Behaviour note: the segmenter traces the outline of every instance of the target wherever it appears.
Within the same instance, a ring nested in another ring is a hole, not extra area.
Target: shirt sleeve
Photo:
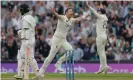
[[[59,20],[64,20],[64,16],[62,15],[58,15],[59,19],[58,17]]]
[[[99,18],[100,16],[101,15],[97,13],[97,11],[90,6],[89,7],[90,11],[97,17]]]
[[[72,23],[78,22],[82,20],[87,19],[83,16],[76,18],[72,18]]]
[[[30,23],[29,25],[28,21],[24,20],[22,22],[22,28],[24,29],[26,29],[24,28],[29,29]]]
[[[35,18],[30,15],[27,15],[23,17],[22,21],[24,25],[23,26],[27,28],[27,27],[31,27],[34,28],[36,26],[36,21]],[[29,25],[29,26],[28,26]],[[26,27],[27,26],[27,27]]]

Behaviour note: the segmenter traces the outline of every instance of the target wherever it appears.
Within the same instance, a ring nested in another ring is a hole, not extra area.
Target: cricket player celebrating
[[[100,58],[100,68],[98,72],[95,72],[98,74],[104,72],[102,73],[107,73],[107,71],[109,68],[109,66],[107,66],[107,62],[105,52],[105,47],[107,40],[107,32],[106,34],[107,28],[107,23],[108,19],[106,15],[106,11],[104,9],[100,8],[97,13],[96,10],[94,10],[89,4],[88,6],[88,2],[87,5],[91,12],[97,17],[96,28],[97,38],[96,39],[97,51]]]
[[[35,29],[34,31],[36,23],[34,18],[32,16],[32,12],[30,12],[30,9],[28,5],[26,4],[21,4],[19,8],[21,9],[19,9],[22,16],[21,24],[20,25],[22,26],[22,30],[18,31],[18,35],[21,36],[21,42],[22,42],[20,50],[18,52],[18,57],[17,55],[18,63],[18,75],[14,76],[14,78],[19,79],[23,78],[23,74],[24,68],[26,66],[23,66],[27,64],[25,64],[26,60],[25,55],[28,55],[29,60],[28,62],[30,66],[32,66],[33,71],[37,76],[37,72],[39,71],[37,63],[34,57],[34,52],[35,36]],[[28,76],[28,73],[27,74]]]
[[[59,51],[59,50],[62,46],[67,52],[71,53],[72,51],[73,50],[71,45],[67,42],[66,37],[68,32],[73,26],[75,22],[80,21],[86,19],[85,16],[80,17],[76,18],[73,18],[73,15],[74,13],[72,8],[67,8],[65,12],[65,15],[60,15],[56,12],[55,11],[55,10],[51,8],[51,12],[58,18],[58,21],[56,30],[52,39],[52,43],[50,52],[48,56],[45,60],[42,66],[39,71],[39,73],[37,77],[43,77],[44,73],[45,72],[47,67],[53,59],[58,51]],[[66,60],[65,56],[66,55],[62,56],[56,64],[55,66],[60,70],[61,68],[61,66],[60,66],[62,62],[64,62]]]

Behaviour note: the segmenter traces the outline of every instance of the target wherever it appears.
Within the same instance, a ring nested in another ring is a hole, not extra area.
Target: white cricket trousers
[[[97,51],[98,54],[100,59],[100,69],[103,67],[107,66],[107,63],[105,51],[105,46],[107,42],[107,35],[105,34],[101,34],[99,35],[98,35],[96,39]]]
[[[39,72],[42,73],[44,73],[47,67],[51,62],[55,56],[57,52],[58,52],[61,47],[62,47],[66,50],[72,50],[72,46],[69,44],[65,38],[57,37],[59,36],[54,35],[52,41],[51,49],[49,54],[47,58],[45,60]]]
[[[30,65],[34,73],[37,74],[37,72],[39,69],[37,63],[37,62],[34,57],[34,52],[35,42],[35,38],[31,38],[30,40],[26,41],[27,40],[22,40],[21,48],[20,49],[17,56],[18,62],[18,75],[22,74],[20,73],[24,68],[24,64],[23,66],[25,57],[26,52],[26,48],[29,48],[29,55],[30,61]]]
[[[26,58],[25,57],[26,48],[29,48],[30,52],[29,50],[29,56],[32,58],[34,58],[34,51],[35,43],[35,39],[34,38],[27,41],[28,40],[22,40],[22,42],[20,50],[20,55],[19,53],[17,58],[19,59],[22,58]]]

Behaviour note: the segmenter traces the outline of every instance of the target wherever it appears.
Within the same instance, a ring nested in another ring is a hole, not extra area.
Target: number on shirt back
[[[106,29],[107,27],[107,21],[104,21],[103,24],[103,28]]]

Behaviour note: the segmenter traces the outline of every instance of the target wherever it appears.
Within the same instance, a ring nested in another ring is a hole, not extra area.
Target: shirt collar
[[[65,16],[68,22],[68,20],[69,20],[66,15]]]
[[[66,15],[65,16],[67,20],[65,21],[68,21],[72,18],[68,19]]]
[[[30,11],[26,13],[22,16],[22,18],[26,15],[32,15],[32,11]]]

